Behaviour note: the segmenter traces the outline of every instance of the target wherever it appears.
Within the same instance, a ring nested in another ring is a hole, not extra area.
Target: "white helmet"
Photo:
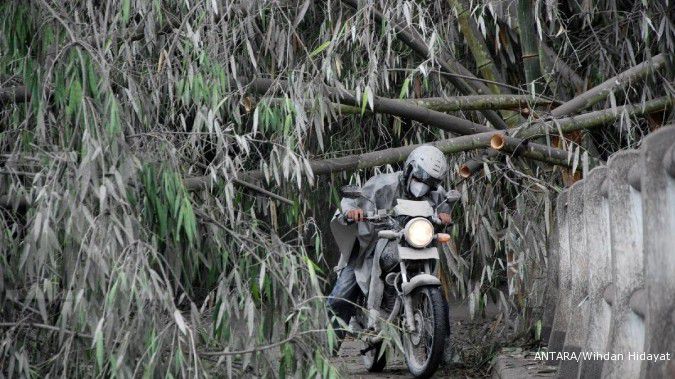
[[[404,166],[404,178],[407,190],[409,194],[416,198],[423,196],[432,188],[436,188],[447,174],[448,166],[445,156],[438,148],[429,145],[425,145],[416,148],[412,151],[406,160]]]

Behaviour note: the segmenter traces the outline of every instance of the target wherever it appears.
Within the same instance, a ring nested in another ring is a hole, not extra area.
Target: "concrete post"
[[[608,202],[604,194],[607,169],[605,165],[592,169],[584,180],[584,207],[583,211],[586,234],[586,248],[585,253],[588,258],[588,324],[585,328],[585,341],[582,347],[582,351],[589,352],[605,352],[608,344],[611,313],[610,305],[605,301],[604,292],[611,283],[612,276],[611,265],[611,243],[610,239]],[[580,378],[599,378],[602,372],[603,360],[597,359],[580,361]]]
[[[644,232],[644,271],[647,302],[645,352],[655,354],[663,354],[670,353],[670,361],[642,361],[641,376],[645,378],[675,377],[675,360],[673,356],[675,350],[675,178],[671,176],[675,141],[675,126],[662,128],[645,138],[641,149],[642,165],[642,191]]]
[[[547,247],[546,266],[547,270],[546,275],[546,289],[542,303],[543,308],[542,323],[541,340],[548,342],[550,337],[554,321],[559,289],[559,279],[560,257],[559,255],[560,235],[559,227],[560,221],[557,215],[557,209],[553,216],[551,229],[547,243]]]
[[[642,219],[642,207],[639,189],[631,186],[628,179],[629,170],[635,165],[639,166],[639,153],[635,150],[617,152],[608,161],[608,172],[607,183],[609,206],[612,255],[612,272],[613,284],[605,293],[605,298],[612,307],[612,314],[608,352],[616,354],[623,354],[624,359],[605,361],[601,377],[610,379],[619,377],[638,378],[640,370],[640,361],[627,359],[629,352],[643,352],[644,342],[644,319],[629,308],[629,300],[633,293],[643,288]]]
[[[564,189],[558,196],[556,204],[556,210],[558,241],[557,253],[558,257],[557,267],[558,277],[558,291],[554,313],[552,329],[548,343],[548,350],[557,352],[562,351],[565,339],[570,311],[571,297],[571,281],[569,233],[567,215],[569,189]],[[547,364],[559,364],[558,360],[552,360]],[[554,262],[548,262],[552,265],[557,264]]]
[[[570,302],[570,310],[563,352],[579,354],[585,341],[587,331],[589,304],[587,300],[588,282],[588,256],[586,252],[586,236],[584,216],[584,181],[578,181],[570,187],[567,216],[569,233],[571,280],[572,288]],[[564,360],[560,365],[559,373],[562,378],[577,378],[580,363],[576,360]]]

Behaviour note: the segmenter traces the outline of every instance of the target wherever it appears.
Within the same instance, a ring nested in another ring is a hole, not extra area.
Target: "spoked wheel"
[[[386,365],[386,353],[381,351],[382,347],[382,342],[378,342],[373,348],[366,352],[363,356],[363,361],[366,368],[369,372],[382,372]]]
[[[446,314],[442,296],[438,288],[418,288],[411,294],[415,328],[414,332],[404,332],[403,341],[405,356],[410,373],[417,378],[428,378],[435,372],[442,359],[446,332]]]

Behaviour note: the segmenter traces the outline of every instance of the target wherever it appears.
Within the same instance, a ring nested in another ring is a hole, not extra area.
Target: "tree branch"
[[[666,56],[662,53],[653,57],[651,60],[647,60],[617,75],[590,89],[578,96],[566,102],[552,111],[550,116],[557,118],[575,113],[579,111],[590,107],[607,98],[611,92],[624,87],[635,81],[640,80],[647,76],[650,72],[659,70],[666,64]]]
[[[596,104],[606,98],[613,91],[623,87],[637,80],[644,78],[649,72],[661,69],[665,64],[665,55],[659,54],[650,61],[646,61],[627,70],[607,80],[601,84],[590,89],[576,97],[564,103],[551,111],[550,116],[554,118],[558,118],[572,114]],[[464,177],[468,177],[483,165],[477,162],[469,161],[460,167],[460,174]],[[491,151],[487,153],[486,157],[490,158],[496,156],[496,151]],[[520,130],[528,125],[521,125]]]
[[[378,10],[373,7],[370,10],[373,18],[378,22],[390,22],[397,32],[397,37],[417,54],[426,59],[431,59],[432,55],[429,48],[414,29],[409,28],[407,25],[402,27],[398,24],[385,19],[383,14]],[[462,78],[450,75],[448,79],[459,91],[465,95],[480,94],[488,94],[490,92],[486,85],[478,81],[465,82]],[[459,74],[474,77],[472,73],[459,63],[443,52],[439,52],[438,62],[442,69],[450,74]],[[481,113],[498,129],[506,129],[507,125],[496,112],[489,110],[483,110]],[[342,2],[357,10],[358,8],[358,0],[342,0]]]

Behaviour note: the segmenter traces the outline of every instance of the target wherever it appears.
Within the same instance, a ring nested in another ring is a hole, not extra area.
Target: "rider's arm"
[[[373,210],[376,198],[383,188],[389,185],[389,180],[387,175],[375,175],[365,182],[361,189],[362,196],[356,199],[344,198],[341,201],[341,210],[343,215],[346,215],[351,212],[350,216],[353,216],[363,217],[367,210]],[[352,212],[360,210],[360,213]],[[354,217],[349,218],[353,220]]]
[[[446,190],[441,186],[437,186],[439,187],[433,191],[432,197],[434,200],[436,206],[436,213],[451,213],[450,205],[445,201]]]

